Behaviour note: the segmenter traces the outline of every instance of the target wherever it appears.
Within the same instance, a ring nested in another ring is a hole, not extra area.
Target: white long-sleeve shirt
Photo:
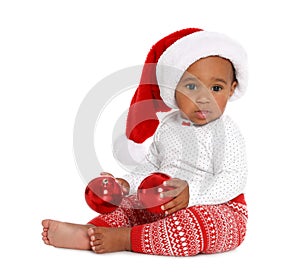
[[[134,171],[124,177],[131,185],[131,193],[136,193],[138,187],[142,180],[151,173],[156,172],[161,172],[167,174],[173,178],[177,178],[182,179],[188,182],[190,195],[189,206],[204,204],[220,204],[229,201],[244,192],[247,176],[247,168],[245,147],[244,140],[238,128],[232,120],[227,116],[222,116],[218,119],[202,126],[193,124],[182,118],[179,111],[175,111],[165,117],[162,121],[155,134],[147,155],[145,161],[134,169]]]

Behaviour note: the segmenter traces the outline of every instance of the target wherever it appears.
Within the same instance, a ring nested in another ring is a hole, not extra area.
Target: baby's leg
[[[147,224],[132,227],[131,232],[131,251],[149,254],[175,256],[189,256],[196,255],[200,253],[213,253],[222,252],[234,249],[241,244],[244,239],[246,231],[247,215],[247,208],[245,204],[229,201],[228,203],[213,205],[195,206],[180,210],[160,220]]]
[[[42,237],[45,244],[50,245],[61,248],[65,248],[76,249],[86,250],[90,249],[90,239],[86,231],[93,225],[84,225],[68,223],[52,220],[47,219],[42,221],[43,228]]]

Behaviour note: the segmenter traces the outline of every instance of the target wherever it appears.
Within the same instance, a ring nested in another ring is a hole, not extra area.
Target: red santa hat
[[[212,32],[204,31],[198,28],[187,28],[173,33],[160,40],[152,47],[147,56],[142,73],[140,83],[132,99],[128,113],[126,125],[126,133],[125,140],[118,140],[114,148],[115,154],[118,160],[122,163],[130,156],[132,161],[138,162],[143,160],[146,152],[144,142],[154,134],[159,124],[159,120],[157,116],[157,112],[166,112],[177,108],[175,97],[175,90],[178,83],[183,74],[189,66],[199,59],[211,56],[219,56],[230,60],[234,67],[238,84],[236,89],[230,100],[234,100],[240,97],[245,93],[247,82],[247,57],[243,48],[235,41],[223,34]]]

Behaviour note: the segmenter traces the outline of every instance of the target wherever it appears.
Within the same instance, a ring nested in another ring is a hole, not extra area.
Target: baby
[[[228,101],[238,98],[245,92],[247,74],[246,55],[242,47],[226,36],[222,34],[191,28],[175,32],[164,38],[154,45],[147,56],[146,63],[157,63],[154,73],[157,84],[140,84],[132,100],[128,115],[126,133],[128,140],[137,145],[154,134],[153,141],[143,162],[134,171],[118,181],[129,195],[124,197],[120,207],[108,214],[101,214],[85,225],[74,224],[51,220],[43,220],[43,240],[45,244],[67,248],[91,250],[97,253],[114,252],[124,250],[149,254],[173,256],[190,256],[202,253],[213,253],[231,250],[239,246],[245,238],[247,219],[247,207],[244,198],[247,170],[244,140],[236,125],[229,117],[223,115]],[[164,213],[154,214],[142,208],[136,196],[137,187],[146,176],[154,172],[161,172],[173,177],[164,183],[176,189],[160,194],[162,198],[171,196],[173,199],[161,207]],[[172,110],[160,123],[155,116],[156,112]],[[137,122],[135,118],[140,117],[141,108],[149,117]],[[149,77],[149,72],[144,69],[142,77]],[[139,103],[143,103],[143,107],[139,107]]]

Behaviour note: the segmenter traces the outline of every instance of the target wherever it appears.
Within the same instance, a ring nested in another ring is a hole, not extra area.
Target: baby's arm
[[[190,185],[190,201],[189,206],[200,204],[204,205],[207,204],[219,204],[224,203],[234,198],[244,192],[247,178],[247,172],[246,151],[244,139],[236,125],[231,120],[225,124],[225,129],[224,142],[220,144],[219,142],[214,145],[214,175],[207,177],[207,184],[209,184],[205,190],[201,190],[195,185],[197,184]]]
[[[152,143],[150,147],[147,155],[143,163],[142,163],[138,165],[129,173],[122,178],[130,183],[130,194],[134,194],[137,193],[138,186],[139,186],[143,179],[144,180],[150,174],[158,171],[160,163],[158,159],[157,158],[157,149],[155,143]]]

